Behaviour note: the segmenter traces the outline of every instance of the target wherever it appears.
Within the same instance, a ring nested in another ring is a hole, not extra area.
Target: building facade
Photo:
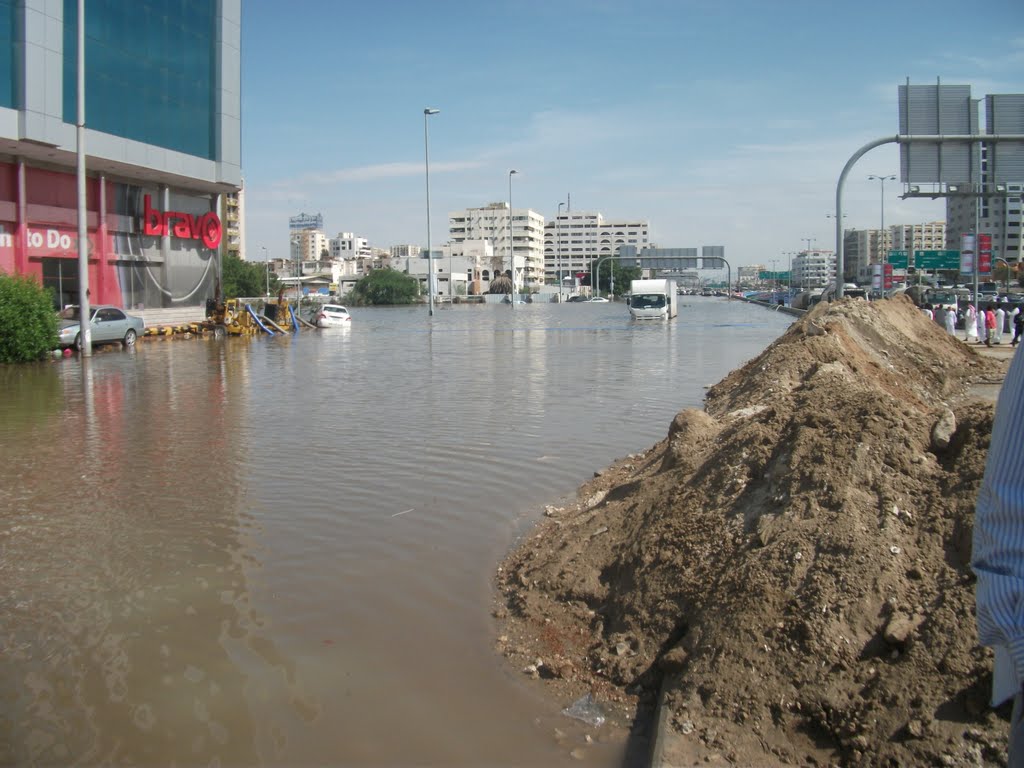
[[[329,240],[329,251],[331,259],[372,259],[374,255],[366,238],[358,237],[353,233],[341,232],[336,237]]]
[[[290,242],[290,257],[292,261],[300,262],[311,261],[327,261],[330,257],[330,241],[321,230],[315,229],[292,230]]]
[[[793,287],[801,290],[815,288],[825,287],[835,282],[836,276],[836,260],[834,251],[813,249],[799,252],[792,258],[791,283]]]
[[[242,260],[247,260],[245,241],[244,216],[244,186],[235,193],[228,193],[223,196],[223,208],[221,215],[224,227],[223,241],[224,245],[224,254],[233,256]]]
[[[616,255],[621,245],[634,245],[638,252],[649,246],[649,223],[644,220],[605,220],[601,212],[568,211],[558,213],[553,221],[547,222],[544,228],[544,255],[545,275],[546,281],[556,285],[560,279],[580,277],[589,273],[599,259]]]
[[[237,193],[241,185],[240,121],[241,0],[214,0],[181,13],[181,3],[153,0],[145,6],[106,1],[91,2],[86,7],[84,152],[86,173],[87,269],[91,301],[129,308],[201,306],[217,289],[224,230],[225,195]],[[78,302],[77,85],[77,0],[12,0],[0,4],[0,32],[6,54],[0,58],[0,271],[35,276],[53,290],[55,306]]]
[[[947,198],[947,224],[945,249],[961,249],[961,234],[977,231],[992,236],[992,256],[1004,259],[1011,264],[1021,263],[1024,252],[1022,245],[1022,196],[1024,185],[1018,183],[1002,185],[1002,190],[980,198],[973,196],[952,196]]]
[[[544,217],[531,209],[520,208],[510,211],[507,202],[495,202],[483,207],[466,209],[449,213],[449,243],[456,244],[469,240],[487,239],[491,242],[493,250],[492,262],[485,267],[493,274],[508,270],[511,256],[515,265],[514,281],[517,287],[535,287],[543,284],[545,271],[544,242]]]

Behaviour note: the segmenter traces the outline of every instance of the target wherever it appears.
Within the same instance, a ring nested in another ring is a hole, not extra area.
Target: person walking
[[[986,306],[985,313],[985,323],[986,331],[985,342],[986,346],[992,346],[995,334],[996,321],[995,316],[995,312],[991,304]]]
[[[1014,318],[1014,334],[1011,343],[1012,346],[1016,347],[1024,331],[1024,310],[1018,310]]]
[[[994,344],[1001,344],[1004,330],[1004,326],[1006,318],[1006,313],[1001,303],[999,304],[995,310],[995,324]]]
[[[978,344],[982,343],[987,339],[986,318],[986,313],[979,300],[979,303],[977,309],[977,328]]]
[[[1009,698],[1014,697],[1008,744],[1008,764],[1013,768],[1024,766],[1024,619],[1020,606],[1024,604],[1024,355],[1019,349],[1015,352],[998,397],[985,468],[977,499],[974,518],[971,566],[976,576],[976,621],[980,643],[994,650],[991,704],[997,706]]]
[[[947,333],[952,336],[956,336],[956,331],[955,327],[956,323],[956,311],[947,307],[944,317],[944,325]]]
[[[973,304],[968,304],[964,317],[965,338],[965,342],[970,343],[978,341],[977,319],[977,313]]]

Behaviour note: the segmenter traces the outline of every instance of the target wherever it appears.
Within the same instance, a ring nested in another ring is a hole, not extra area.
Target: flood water
[[[498,305],[395,309],[352,309],[352,328],[302,332],[293,338],[163,339],[45,364],[0,369],[0,764],[473,766],[623,765],[624,734],[597,732],[560,714],[571,702],[556,701],[497,654],[491,584],[498,561],[549,505],[562,503],[597,469],[663,438],[676,411],[702,405],[703,389],[763,350],[793,319],[762,308],[719,299],[682,297],[679,318],[668,323],[632,323],[623,304]]]

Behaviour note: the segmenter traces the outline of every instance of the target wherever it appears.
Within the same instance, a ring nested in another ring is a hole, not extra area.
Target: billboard
[[[899,86],[899,134],[913,136],[968,135],[977,133],[977,110],[972,106],[970,85],[907,85]],[[975,158],[978,149],[970,142],[943,141],[945,142],[900,143],[900,179],[904,184],[971,183],[978,180],[978,170]]]

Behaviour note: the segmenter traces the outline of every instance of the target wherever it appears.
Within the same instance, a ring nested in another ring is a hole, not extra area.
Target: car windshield
[[[660,308],[665,306],[665,296],[660,294],[639,294],[633,296],[630,302],[631,306],[645,308]]]
[[[68,321],[80,321],[80,307],[77,305],[68,305],[58,313],[61,320]],[[90,311],[90,318],[95,319],[97,309],[91,306]]]

